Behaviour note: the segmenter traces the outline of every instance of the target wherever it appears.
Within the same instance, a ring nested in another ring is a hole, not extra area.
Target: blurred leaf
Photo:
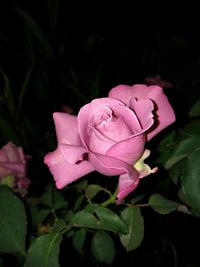
[[[126,249],[127,251],[131,251],[134,250],[140,246],[142,242],[144,235],[144,221],[140,211],[140,208],[138,207],[130,206],[122,211],[121,216],[122,218],[125,222],[128,228],[128,233],[126,234],[120,234],[120,240],[123,245]]]
[[[145,196],[146,195],[139,195],[137,196],[136,196],[130,200],[130,202],[135,204],[136,203],[140,202]]]
[[[89,203],[89,204],[85,206],[83,210],[93,214],[95,211],[95,209],[100,205],[93,203]]]
[[[170,169],[169,170],[169,175],[172,181],[177,185],[178,183],[184,168],[185,163],[186,159],[185,159],[181,161],[176,164]]]
[[[94,256],[98,261],[111,265],[115,257],[115,248],[114,243],[112,239],[108,233],[104,232],[97,232],[93,237],[91,241],[91,250]]]
[[[32,219],[32,226],[34,227],[43,222],[51,212],[51,209],[41,209],[41,210],[36,207],[35,207],[31,209]]]
[[[23,102],[24,100],[25,94],[28,89],[28,87],[32,73],[34,68],[34,64],[32,64],[28,70],[26,74],[25,78],[22,85],[22,89],[21,87],[18,103],[18,114],[20,117]]]
[[[127,233],[127,229],[126,225],[117,214],[106,208],[101,207],[97,207],[95,210],[97,217],[96,217],[92,214],[90,212],[86,211],[83,210],[76,213],[72,218],[70,222],[70,226],[75,227],[83,227],[97,229],[106,230],[121,233]]]
[[[20,144],[21,142],[19,137],[16,131],[13,126],[9,123],[7,119],[5,119],[0,113],[0,134],[6,141],[11,140],[16,144]]]
[[[85,190],[85,194],[88,199],[93,199],[91,198],[95,197],[96,194],[105,189],[99,185],[95,184],[91,184],[87,186]]]
[[[52,193],[53,189],[52,188],[48,188],[47,192],[46,192],[41,196],[40,203],[45,206],[51,208],[52,208],[53,204],[53,191]]]
[[[54,225],[53,228],[53,232],[58,233],[59,233],[66,228],[67,225],[66,224],[65,220],[62,219],[58,219]]]
[[[175,142],[176,132],[174,131],[172,131],[163,138],[158,147],[158,149],[159,155],[157,160],[156,161],[160,164],[164,165],[165,161],[169,159],[171,155],[173,150],[174,150]]]
[[[86,237],[86,230],[84,228],[80,228],[82,229],[77,230],[74,235],[72,241],[73,239],[73,245],[75,249],[79,252],[81,251]]]
[[[53,38],[55,37],[55,33],[57,22],[58,14],[60,3],[60,1],[58,0],[47,0],[46,3],[47,1],[47,6],[49,11],[50,21],[51,28],[52,32]]]
[[[70,222],[74,214],[75,213],[71,210],[67,210],[64,214],[64,219],[68,224]]]
[[[85,198],[84,195],[80,195],[77,199],[74,205],[73,211],[76,212],[76,211],[81,209],[81,205],[83,202]]]
[[[74,185],[73,188],[79,192],[80,192],[86,188],[88,184],[88,181],[89,180],[85,179],[80,182]]]
[[[163,195],[158,194],[154,194],[150,197],[149,202],[149,204],[153,210],[154,209],[157,212],[161,214],[168,214],[176,210],[177,208],[180,204],[174,201],[169,200],[162,196]]]
[[[25,254],[25,240],[27,224],[25,210],[24,206],[21,200],[16,196],[8,189],[2,186],[0,188],[0,252],[17,252],[21,254]]]
[[[60,234],[56,233],[49,233],[51,234],[47,234],[37,237],[32,244],[29,249],[27,255],[26,264],[25,262],[25,267],[59,267],[59,250],[60,244],[62,240],[62,236]]]
[[[55,210],[65,208],[67,208],[68,204],[67,200],[66,202],[65,200],[61,193],[59,192],[55,189],[50,186],[47,191],[41,197],[40,203],[45,206],[51,208]]]
[[[190,117],[193,117],[200,116],[200,98],[193,106],[190,111],[189,114]]]
[[[169,159],[165,164],[165,168],[168,169],[169,169],[177,163],[188,156],[198,147],[200,147],[200,141],[199,143],[200,137],[200,135],[192,135],[182,140],[176,147],[173,153]]]
[[[182,186],[184,194],[188,202],[194,210],[200,212],[200,149],[196,149],[188,158],[185,164],[185,166],[181,181],[182,181]]]
[[[32,34],[32,36],[34,36],[36,41],[38,42],[38,46],[42,55],[47,57],[48,59],[52,59],[52,50],[48,42],[41,29],[33,18],[26,12],[18,7],[14,6],[14,8],[23,20],[25,23],[26,27],[28,27],[28,32]]]
[[[186,125],[183,129],[184,134],[185,133],[192,134],[190,135],[195,134],[200,134],[200,119],[198,118],[194,118],[196,119],[192,119],[192,121],[187,124]]]
[[[60,200],[56,202],[53,206],[54,210],[63,209],[68,207],[68,202],[64,200]]]
[[[5,96],[6,101],[6,105],[8,106],[10,111],[13,112],[14,110],[15,105],[12,92],[10,82],[6,74],[0,69],[0,72],[3,78],[4,84],[4,88],[3,88]]]

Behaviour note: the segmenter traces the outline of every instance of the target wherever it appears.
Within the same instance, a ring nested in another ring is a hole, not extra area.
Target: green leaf
[[[73,227],[84,227],[98,229],[99,227],[99,221],[95,216],[90,213],[86,211],[83,210],[76,213],[75,213],[70,222],[69,225]]]
[[[114,232],[121,233],[127,233],[127,229],[126,225],[117,214],[110,210],[110,209],[102,207],[97,207],[95,210],[95,212],[100,220],[100,224],[102,228],[102,229],[106,229]]]
[[[104,263],[109,264],[111,265],[115,257],[115,248],[114,243],[112,239],[108,233],[104,232],[97,232],[93,237],[91,241],[91,250],[93,254],[96,259],[97,260]]]
[[[177,208],[180,204],[174,201],[169,200],[162,196],[163,195],[158,194],[154,194],[150,197],[149,201],[149,205],[157,212],[161,214],[168,214],[176,210]]]
[[[75,202],[73,210],[75,212],[81,209],[81,205],[83,202],[85,198],[84,195],[80,195]]]
[[[73,237],[73,240],[72,238],[74,248],[79,252],[81,252],[86,236],[86,230],[83,228],[82,228],[77,231],[76,232]]]
[[[49,233],[51,234],[47,234],[37,237],[29,248],[25,265],[25,267],[59,267],[59,250],[60,244],[62,240],[62,236],[60,234],[56,233]]]
[[[70,222],[70,226],[75,227],[83,227],[97,229],[106,230],[115,232],[120,233],[127,233],[127,229],[126,225],[117,214],[106,208],[101,207],[97,207],[95,210],[96,216],[95,216],[89,212],[84,210],[77,212],[72,218]]]
[[[53,232],[58,233],[59,233],[63,230],[66,229],[67,226],[65,220],[63,219],[58,219],[54,225],[53,228]]]
[[[57,201],[53,206],[54,210],[56,210],[63,209],[68,207],[68,202],[64,200],[59,200],[61,201]]]
[[[127,251],[131,251],[134,250],[140,246],[142,242],[144,235],[144,221],[140,211],[140,209],[139,207],[131,206],[122,211],[121,218],[125,221],[128,228],[128,233],[126,234],[120,234],[120,240],[123,245],[126,249]]]
[[[184,168],[186,159],[185,159],[181,161],[176,164],[170,169],[169,170],[169,176],[173,182],[177,185],[178,183]]]
[[[23,254],[25,253],[25,240],[27,224],[25,210],[24,206],[21,200],[16,196],[7,188],[2,186],[0,189],[0,252],[17,252]]]
[[[64,217],[63,217],[66,222],[69,223],[71,220],[74,214],[75,213],[71,210],[67,210],[64,214]]]
[[[200,117],[196,118],[191,121],[187,124],[185,126],[183,129],[183,132],[191,135],[198,134],[200,134],[200,118],[198,118]]]
[[[41,209],[41,210],[36,207],[34,207],[31,209],[32,219],[32,226],[34,227],[43,222],[46,217],[51,213],[51,209]]]
[[[190,111],[189,114],[190,117],[193,117],[200,116],[200,98],[193,106]]]
[[[96,209],[99,205],[95,203],[90,203],[86,205],[83,210],[93,214],[94,213]]]
[[[53,188],[48,188],[47,192],[46,192],[41,196],[40,203],[46,207],[52,208],[53,204]]]
[[[85,190],[85,194],[88,199],[93,199],[91,198],[95,197],[96,194],[105,189],[99,185],[95,184],[90,184],[90,186],[89,184]]]
[[[196,149],[188,158],[185,164],[184,170],[181,181],[182,181],[182,188],[186,198],[188,202],[194,210],[200,212],[200,149]]]
[[[12,92],[11,89],[10,81],[9,80],[6,74],[0,69],[0,72],[3,78],[4,82],[4,92],[7,105],[9,107],[10,111],[14,111],[15,105]]]
[[[65,202],[63,195],[55,189],[51,187],[49,188],[48,188],[47,192],[44,193],[41,198],[40,201],[41,204],[47,207],[54,209],[54,210],[63,208],[67,208],[68,204],[66,200]]]
[[[168,169],[169,169],[177,163],[188,156],[198,147],[200,147],[200,141],[199,143],[200,137],[200,135],[193,135],[184,139],[178,144],[170,158],[165,164],[165,168]]]
[[[73,188],[79,192],[80,192],[86,188],[88,184],[88,181],[89,180],[85,179],[80,182],[74,185]]]
[[[20,139],[17,133],[16,134],[16,129],[14,128],[14,124],[13,126],[10,122],[8,122],[7,118],[4,118],[0,113],[0,135],[4,138],[6,139],[4,140],[11,140],[16,144],[21,144]]]

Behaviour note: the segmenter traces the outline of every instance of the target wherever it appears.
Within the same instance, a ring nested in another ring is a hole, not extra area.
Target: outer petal
[[[129,194],[134,190],[135,190],[139,183],[139,179],[137,171],[135,169],[135,177],[130,178],[130,177],[127,173],[125,174],[120,175],[119,180],[118,190],[117,199],[117,203],[119,203]]]
[[[78,130],[77,118],[76,116],[64,113],[59,113],[57,112],[53,114],[53,116],[56,130],[57,140],[58,138],[58,143],[64,144],[75,145],[81,145],[81,142]]]
[[[111,176],[120,175],[124,173],[128,173],[131,178],[134,175],[132,166],[116,158],[105,155],[94,153],[89,153],[89,160],[96,170],[101,173],[107,176]]]
[[[100,98],[92,101],[91,103],[87,104],[80,109],[78,116],[78,123],[80,136],[83,143],[86,148],[88,143],[87,128],[89,123],[89,119],[91,115],[96,109],[98,107],[101,105],[109,106],[112,105],[120,105],[124,106],[124,103],[116,99],[108,98]]]
[[[60,148],[64,158],[66,158],[64,159],[70,163],[72,163],[74,164],[81,160],[83,160],[83,154],[87,152],[87,150],[83,147],[79,146],[75,146],[69,145],[63,144],[65,145],[60,145]]]
[[[163,92],[162,88],[158,86],[134,85],[132,86],[120,85],[111,90],[109,93],[109,97],[115,98],[120,100],[128,105],[129,103],[130,98],[133,97],[139,100],[140,99],[149,99],[153,100],[154,104],[155,104],[156,120],[157,125],[150,130],[147,136],[148,140],[149,140],[155,135],[163,129],[175,121],[175,115],[173,110],[166,96]]]
[[[59,146],[55,151],[50,153],[46,155],[44,161],[48,166],[55,179],[57,188],[61,189],[62,188],[68,184],[76,180],[90,172],[94,170],[94,169],[91,164],[87,161],[83,161],[77,164],[72,164],[66,161],[65,157],[64,156]]]
[[[133,165],[141,156],[144,150],[145,140],[145,136],[144,134],[140,134],[140,135],[133,136],[130,138],[126,140],[120,142],[114,145],[107,151],[106,155],[117,158],[129,164]]]

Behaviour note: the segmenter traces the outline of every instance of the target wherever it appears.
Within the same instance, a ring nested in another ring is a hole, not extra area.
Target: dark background
[[[172,83],[173,87],[165,90],[178,118],[175,127],[180,127],[186,123],[188,111],[200,95],[200,9],[185,7],[173,8],[166,5],[162,7],[153,6],[140,8],[123,4],[100,5],[98,1],[88,7],[83,3],[66,3],[66,1],[13,1],[0,4],[0,66],[9,78],[16,101],[19,97],[24,79],[28,70],[34,64],[34,70],[25,97],[22,110],[24,115],[34,127],[34,131],[29,133],[27,150],[32,154],[39,155],[41,151],[49,151],[49,147],[55,147],[51,140],[47,139],[47,132],[54,129],[51,117],[53,111],[62,111],[62,104],[70,106],[76,115],[81,106],[96,97],[106,96],[110,89],[119,84],[127,84],[144,83],[146,77],[158,75]],[[160,216],[153,212],[144,211],[148,219],[145,224],[145,238],[142,246],[136,251],[127,253],[119,248],[114,267],[125,263],[129,266],[160,266],[175,267],[173,250],[175,246],[179,267],[195,267],[200,266],[199,253],[199,220],[188,215],[180,214],[174,214],[167,216]],[[37,24],[38,28],[30,27],[29,22],[17,12],[15,7],[19,7],[32,17]],[[77,257],[76,253],[69,248],[69,258],[76,261],[81,266],[82,259]],[[163,245],[163,236],[167,238],[173,245]],[[38,185],[37,180],[33,184],[33,192]],[[42,36],[38,34],[39,27]]]

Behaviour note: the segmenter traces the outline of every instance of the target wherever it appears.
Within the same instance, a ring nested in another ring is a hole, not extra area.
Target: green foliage
[[[190,117],[193,117],[200,116],[200,98],[193,106],[190,111],[189,114]]]
[[[73,227],[83,227],[97,229],[106,230],[115,232],[120,233],[127,233],[127,229],[126,224],[122,221],[118,215],[109,209],[107,208],[97,206],[94,211],[93,213],[83,210],[76,213],[75,213],[70,222],[70,226]]]
[[[73,236],[73,245],[75,249],[79,252],[81,252],[86,236],[86,229],[82,228],[80,229],[78,229]]]
[[[121,216],[123,220],[124,220],[126,224],[128,229],[128,233],[126,234],[120,234],[120,240],[122,244],[126,249],[127,251],[131,251],[134,250],[140,246],[142,242],[144,235],[144,220],[141,214],[140,208],[139,207],[131,206],[122,211]]]
[[[158,194],[154,194],[150,197],[149,202],[149,204],[151,208],[152,208],[157,212],[161,214],[167,214],[171,213],[171,212],[176,210],[180,204],[174,201],[169,200],[162,196],[163,195]]]
[[[38,237],[34,240],[28,251],[26,260],[25,267],[36,267],[34,266],[43,267],[59,267],[59,248],[62,237],[60,234],[56,233],[49,233],[51,234],[46,234]]]
[[[98,261],[109,264],[112,264],[113,261],[115,256],[115,248],[114,243],[110,235],[106,232],[100,231],[102,232],[97,232],[93,237],[91,243],[91,249],[94,256]]]
[[[186,161],[185,163],[184,170],[181,180],[182,181],[182,185],[183,191],[188,202],[193,209],[200,213],[200,193],[199,195],[200,189],[200,166],[199,162],[200,158],[200,148],[197,148],[197,149],[193,151]]]
[[[23,205],[22,201],[9,190],[5,187],[1,186],[0,189],[0,251],[3,252],[19,253],[25,256],[25,240],[27,228],[27,223],[24,205]]]

